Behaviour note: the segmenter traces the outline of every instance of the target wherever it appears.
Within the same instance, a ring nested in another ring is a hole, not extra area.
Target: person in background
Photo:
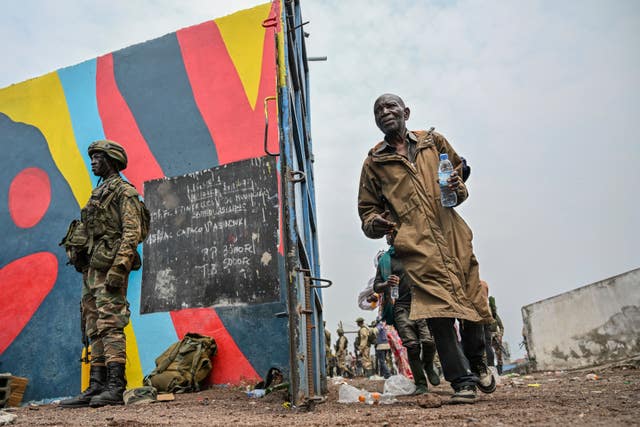
[[[363,370],[363,374],[365,377],[369,377],[373,375],[372,365],[371,360],[370,351],[369,336],[370,332],[368,327],[366,326],[362,317],[358,317],[356,321],[358,328],[358,337],[357,350]]]
[[[393,244],[394,233],[388,233],[387,242],[390,246],[388,251],[380,258],[374,284],[374,291],[383,294],[384,300],[392,304],[394,321],[403,345],[407,350],[409,364],[416,387],[415,394],[424,394],[428,392],[427,378],[432,385],[440,385],[440,379],[434,365],[434,359],[436,352],[436,347],[428,326],[426,319],[410,320],[409,315],[411,304],[411,282],[400,261],[396,256]],[[391,286],[398,286],[398,300],[393,300],[391,296]]]
[[[326,321],[323,321],[325,341],[325,367],[327,376],[333,376],[332,371],[331,361],[332,355],[331,334],[329,330],[327,329],[326,325]]]
[[[378,366],[378,371],[381,376],[386,379],[391,376],[390,370],[387,364],[388,357],[391,352],[386,330],[386,323],[384,320],[378,319],[375,326],[376,340],[376,358]]]
[[[487,363],[488,367],[495,367],[495,356],[492,345],[492,331],[491,333],[492,324],[485,324],[483,325],[485,344],[485,351]],[[480,283],[487,297],[487,302],[489,297],[489,292],[488,285],[485,281],[481,280]]]
[[[489,298],[489,304],[494,321],[490,324],[491,334],[491,345],[495,353],[496,365],[498,374],[502,375],[503,365],[503,347],[502,340],[504,332],[504,327],[501,319],[497,311],[497,307],[495,301],[495,297],[491,296]]]
[[[344,332],[342,328],[337,329],[338,338],[335,344],[335,354],[337,366],[338,375],[346,377],[351,376],[351,371],[349,367],[349,363],[347,362],[348,348],[348,339],[344,336]]]

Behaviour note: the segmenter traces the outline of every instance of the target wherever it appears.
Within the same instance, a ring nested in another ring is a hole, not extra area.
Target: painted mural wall
[[[278,1],[197,25],[66,68],[0,90],[0,228],[4,238],[0,250],[0,293],[2,300],[0,319],[0,371],[29,378],[25,401],[72,395],[80,391],[80,302],[81,277],[66,261],[65,253],[58,245],[70,221],[78,216],[98,179],[91,174],[87,147],[93,140],[105,138],[120,142],[128,152],[129,166],[122,174],[143,194],[144,181],[188,173],[236,161],[264,155],[265,116],[264,99],[277,95],[277,27],[262,26],[264,21],[280,22]],[[127,374],[130,388],[141,384],[142,377],[153,369],[155,357],[189,331],[213,336],[219,345],[211,380],[216,383],[234,383],[257,380],[273,365],[285,369],[288,364],[287,320],[273,315],[286,310],[284,289],[279,302],[246,306],[189,309],[140,315],[141,270],[130,276],[128,293],[132,315],[127,329]],[[273,152],[278,152],[278,109],[272,101],[269,108],[268,148]]]
[[[525,331],[527,335],[529,355],[538,370],[561,369],[572,369],[598,365],[640,355],[640,268],[562,294],[524,307],[522,309]]]

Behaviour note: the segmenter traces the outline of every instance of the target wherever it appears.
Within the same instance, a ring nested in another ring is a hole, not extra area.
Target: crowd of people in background
[[[337,338],[333,343],[331,331],[325,326],[325,340],[326,372],[329,377],[341,376],[346,378],[367,377],[374,379],[386,379],[393,375],[402,375],[414,381],[418,394],[425,391],[419,385],[425,386],[425,381],[420,375],[426,378],[431,385],[439,385],[442,377],[442,371],[437,352],[431,353],[427,346],[427,351],[422,353],[426,360],[422,362],[422,369],[417,365],[411,368],[407,348],[415,347],[415,343],[406,339],[402,340],[394,324],[389,324],[379,315],[367,326],[362,316],[354,320],[357,326],[354,330],[345,331],[342,326],[336,330]],[[488,367],[494,367],[497,374],[502,374],[504,349],[502,342],[504,327],[498,314],[495,298],[491,295],[489,299],[494,321],[484,325],[485,341],[485,358]],[[368,285],[359,295],[361,301],[369,300],[368,304],[358,304],[363,310],[377,310],[381,297]],[[458,341],[460,343],[459,324],[454,325]],[[352,344],[344,333],[354,336]],[[418,373],[418,380],[414,376],[413,371]],[[370,295],[364,295],[368,288]],[[487,286],[485,281],[482,286]]]

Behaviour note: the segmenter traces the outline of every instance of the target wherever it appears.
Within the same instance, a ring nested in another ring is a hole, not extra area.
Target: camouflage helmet
[[[116,168],[120,171],[126,168],[128,160],[126,153],[123,147],[119,144],[113,141],[107,140],[98,140],[91,143],[88,148],[88,152],[89,156],[96,152],[102,152],[114,161],[115,161]]]
[[[338,328],[337,331],[338,334],[343,334],[344,332],[342,328]]]
[[[362,323],[364,322],[364,318],[360,317],[359,316],[356,320],[356,322],[357,324]]]

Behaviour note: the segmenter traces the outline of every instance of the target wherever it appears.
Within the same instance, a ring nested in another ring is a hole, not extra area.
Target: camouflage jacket
[[[82,211],[81,218],[86,227],[89,234],[89,256],[101,240],[107,241],[111,245],[119,245],[115,254],[112,267],[118,267],[130,272],[136,253],[136,248],[141,239],[141,232],[142,210],[138,193],[134,186],[123,180],[121,176],[117,174],[108,178],[92,191],[91,197]]]

